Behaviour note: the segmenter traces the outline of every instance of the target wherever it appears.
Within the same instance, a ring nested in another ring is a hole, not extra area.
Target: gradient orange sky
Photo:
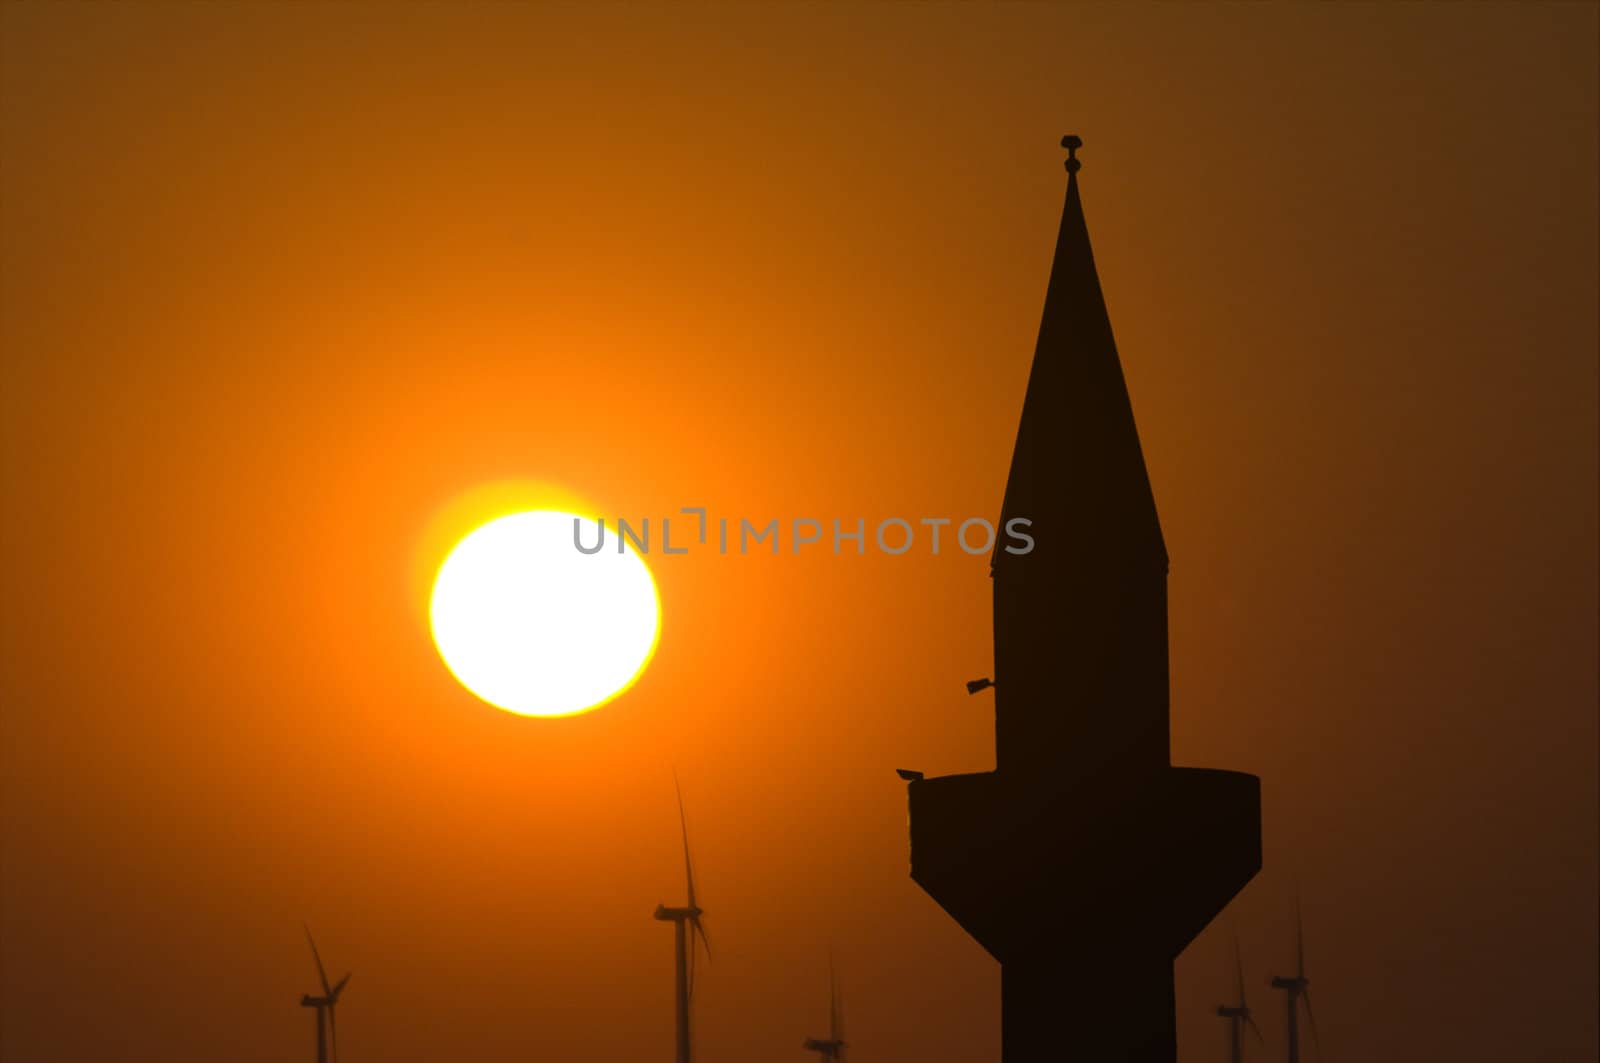
[[[347,1060],[665,1060],[671,1047],[671,934],[650,911],[682,898],[672,768],[682,781],[715,960],[697,984],[697,1046],[704,1063],[793,1058],[826,1021],[826,950],[835,950],[860,1063],[995,1058],[999,968],[908,879],[905,793],[894,767],[944,773],[992,766],[992,703],[961,688],[992,666],[986,562],[959,554],[652,557],[665,620],[655,661],[632,692],[587,717],[537,722],[493,710],[457,686],[430,646],[424,600],[441,520],[484,484],[542,480],[632,519],[704,504],[714,515],[824,519],[997,516],[1064,191],[1059,135],[1082,134],[1084,203],[1170,552],[1174,762],[1261,775],[1266,869],[1177,964],[1181,1058],[1222,1059],[1231,925],[1241,934],[1252,1001],[1277,1056],[1282,1002],[1264,983],[1291,963],[1293,883],[1304,893],[1309,972],[1328,1060],[1575,1060],[1596,1051],[1597,248],[1600,108],[1594,5],[580,7],[523,5],[4,5],[0,262],[4,356],[3,1050],[10,1061],[310,1059],[314,973],[298,924],[310,921],[331,969],[355,971],[338,1023]]]

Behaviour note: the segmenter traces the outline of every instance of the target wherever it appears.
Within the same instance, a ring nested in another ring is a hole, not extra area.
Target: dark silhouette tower
[[[996,715],[996,769],[987,773],[912,780],[909,785],[912,878],[1002,964],[1002,1058],[1005,1063],[1076,1060],[1172,1063],[1176,1056],[1172,961],[1260,868],[1259,783],[1256,776],[1170,765],[1166,597],[1167,555],[1082,211],[1077,179],[1079,138],[1066,137],[1068,191],[1002,511],[1002,523],[1025,518],[1036,546],[1024,554],[1002,533],[992,560]]]

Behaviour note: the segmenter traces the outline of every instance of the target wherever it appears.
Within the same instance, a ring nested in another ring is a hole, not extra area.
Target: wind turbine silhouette
[[[1233,1063],[1243,1063],[1243,1027],[1248,1026],[1261,1044],[1265,1044],[1262,1034],[1246,1002],[1245,983],[1238,937],[1234,934],[1237,986],[1237,1005],[1219,1005],[1216,1010],[1218,1015],[1230,1020],[1230,1058]]]
[[[803,1044],[805,1050],[817,1052],[821,1060],[831,1063],[844,1063],[846,1042],[844,1040],[842,1009],[834,972],[833,962],[830,955],[829,970],[830,1002],[829,1035],[826,1040],[810,1038],[806,1038]]]
[[[1290,977],[1274,976],[1271,981],[1272,988],[1286,990],[1288,1045],[1288,1063],[1300,1063],[1298,1018],[1300,1002],[1304,1002],[1307,1019],[1319,1059],[1321,1055],[1320,1041],[1309,996],[1309,981],[1305,972],[1304,933],[1298,893],[1295,899],[1297,950],[1297,963],[1296,974]]]
[[[683,907],[669,907],[659,904],[653,916],[656,920],[674,922],[675,932],[676,1046],[677,1063],[690,1063],[691,1055],[690,1024],[690,1005],[693,989],[696,940],[704,947],[709,962],[712,953],[701,920],[703,910],[697,904],[695,892],[681,789],[674,777],[682,831],[687,889],[687,904]]]
[[[332,1047],[332,1057],[337,1061],[337,1046],[335,1006],[351,976],[349,972],[337,983],[330,986],[324,967],[309,928],[303,925],[317,968],[324,995],[318,998],[306,993],[303,997],[300,1006],[316,1008],[317,1025],[317,1063],[328,1063],[330,1043]]]

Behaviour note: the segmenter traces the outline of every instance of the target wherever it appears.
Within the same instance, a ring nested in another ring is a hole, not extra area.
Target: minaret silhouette
[[[911,877],[1002,964],[1002,1060],[1006,1063],[1071,1060],[1172,1063],[1176,1056],[1172,963],[1176,957],[1261,867],[1259,780],[1246,774],[1170,766],[1166,596],[1167,554],[1093,257],[1078,188],[1080,138],[1068,136],[1066,201],[1002,511],[1002,523],[1023,518],[1036,545],[1025,554],[1002,531],[992,559],[997,761],[994,772],[910,780]]]

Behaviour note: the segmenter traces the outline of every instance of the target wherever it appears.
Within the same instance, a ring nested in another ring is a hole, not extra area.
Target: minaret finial
[[[1076,150],[1082,146],[1082,139],[1075,135],[1067,135],[1062,138],[1061,145],[1068,150],[1068,157],[1064,164],[1068,174],[1075,174],[1080,169],[1082,164],[1076,157]]]

